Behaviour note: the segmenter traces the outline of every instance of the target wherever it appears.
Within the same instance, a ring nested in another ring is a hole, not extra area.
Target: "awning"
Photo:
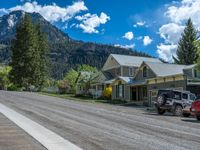
[[[129,85],[129,86],[133,86],[146,85],[146,81],[142,80],[141,81],[137,81],[133,80],[134,81],[130,84]]]

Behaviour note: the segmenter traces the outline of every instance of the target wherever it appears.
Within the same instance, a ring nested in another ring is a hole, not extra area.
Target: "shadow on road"
[[[143,114],[147,115],[158,116],[165,116],[176,117],[178,116],[175,116],[169,113],[163,114],[165,115],[160,115],[155,112],[144,112]]]
[[[140,108],[144,108],[146,107],[140,104],[134,103],[124,103],[126,104],[121,104],[121,106],[129,107]]]
[[[200,121],[199,121],[194,118],[190,119],[192,118],[184,119],[186,118],[182,119],[181,120],[185,122],[196,123],[200,123]]]

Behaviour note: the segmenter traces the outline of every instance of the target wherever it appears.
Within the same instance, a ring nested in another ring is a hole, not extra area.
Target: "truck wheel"
[[[158,108],[157,107],[157,112],[159,115],[163,115],[165,112],[165,110]]]
[[[179,105],[178,104],[175,108],[174,113],[175,116],[182,116],[182,107]]]
[[[200,120],[200,116],[199,116],[197,117],[196,117],[199,122]]]

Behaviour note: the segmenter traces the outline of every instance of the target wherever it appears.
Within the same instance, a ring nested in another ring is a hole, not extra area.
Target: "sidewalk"
[[[27,133],[20,128],[11,121],[4,116],[4,115],[0,113],[0,150],[46,150],[46,148],[45,148],[33,138],[27,134]]]

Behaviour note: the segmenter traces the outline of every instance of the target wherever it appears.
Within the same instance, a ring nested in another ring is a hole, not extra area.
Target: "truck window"
[[[174,92],[174,99],[179,100],[181,100],[181,93],[179,92]]]
[[[183,99],[188,99],[188,94],[183,93],[182,96]]]
[[[194,101],[196,99],[195,95],[191,94],[190,95],[190,100]]]

